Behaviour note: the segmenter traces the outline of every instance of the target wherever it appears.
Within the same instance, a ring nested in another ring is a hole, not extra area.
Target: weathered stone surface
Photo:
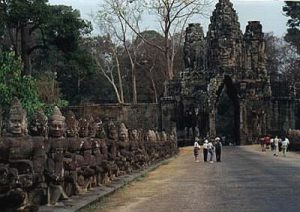
[[[186,32],[184,46],[184,56],[185,68],[188,70],[198,70],[199,72],[204,70],[205,66],[205,46],[204,35],[202,27],[198,24],[188,24],[190,25],[186,28]]]
[[[59,108],[55,106],[53,115],[48,118],[40,111],[33,116],[30,127],[31,136],[27,136],[27,129],[26,114],[19,101],[15,100],[12,104],[10,111],[5,135],[0,140],[0,205],[3,210],[32,209],[46,203],[50,206],[61,205],[58,201],[70,198],[90,191],[93,187],[106,185],[111,183],[118,176],[131,173],[135,170],[143,169],[150,165],[173,155],[177,152],[176,136],[152,130],[136,129],[128,130],[124,123],[117,124],[111,119],[104,118],[104,123],[97,117],[81,117],[78,122],[73,112],[66,113],[66,119],[62,114]],[[146,131],[150,132],[146,138]]]
[[[295,88],[289,87],[288,82],[271,81],[266,69],[266,50],[262,26],[259,21],[249,21],[244,34],[241,32],[237,14],[229,0],[219,0],[211,17],[211,22],[206,37],[201,36],[200,25],[191,24],[186,29],[186,39],[184,48],[186,68],[180,72],[179,78],[166,84],[165,96],[162,101],[162,108],[163,126],[165,120],[176,120],[179,141],[192,140],[195,135],[199,135],[203,137],[207,135],[216,136],[217,132],[216,127],[222,124],[216,124],[218,113],[217,109],[224,92],[232,102],[233,114],[233,127],[235,131],[232,136],[235,143],[240,144],[241,140],[247,143],[252,143],[259,136],[269,133],[285,134],[289,128],[300,127],[300,121],[296,118],[299,108]],[[204,69],[198,69],[196,61],[204,61]],[[196,117],[196,127],[191,121]],[[175,109],[176,115],[171,114]],[[195,114],[195,117],[188,114]]]

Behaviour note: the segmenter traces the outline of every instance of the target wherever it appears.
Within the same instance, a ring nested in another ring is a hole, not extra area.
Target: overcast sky
[[[286,27],[287,17],[283,16],[282,7],[285,2],[278,0],[255,0],[257,1],[249,0],[231,0],[238,14],[241,25],[242,32],[244,31],[248,21],[259,21],[262,23],[264,32],[272,32],[279,37],[284,35],[286,31]],[[69,5],[76,9],[80,10],[82,18],[90,20],[89,14],[97,12],[97,8],[98,8],[102,1],[100,0],[49,0],[50,4],[60,4]],[[143,24],[144,29],[154,29],[158,30],[159,26],[154,19],[146,18],[149,19],[145,22]],[[192,22],[199,22],[204,27],[205,33],[209,23],[209,18],[202,17]],[[213,10],[215,6],[214,5],[219,1],[215,0],[214,3],[210,9],[210,15]]]

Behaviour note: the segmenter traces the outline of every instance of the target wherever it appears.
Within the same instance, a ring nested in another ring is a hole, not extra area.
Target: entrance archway
[[[231,132],[227,132],[227,137],[229,134],[232,139],[230,142],[240,146],[240,105],[239,100],[238,93],[237,89],[230,76],[226,75],[222,78],[216,78],[216,82],[214,82],[214,86],[216,90],[211,89],[210,96],[210,102],[213,104],[210,104],[210,135],[212,136],[221,135],[219,134],[222,130],[220,128],[220,123],[218,123],[220,117],[218,113],[218,107],[224,105],[224,99],[226,96],[229,104],[230,102],[230,107],[226,109],[232,109],[232,125]]]
[[[240,145],[240,107],[238,93],[237,89],[231,78],[227,75],[225,75],[223,83],[223,86],[219,88],[219,91],[217,100],[217,104],[220,104],[221,96],[220,96],[222,91],[228,97],[231,102],[232,109],[233,115],[232,120],[233,118],[233,125],[232,132],[228,132],[228,134],[231,134],[233,143],[237,145]]]

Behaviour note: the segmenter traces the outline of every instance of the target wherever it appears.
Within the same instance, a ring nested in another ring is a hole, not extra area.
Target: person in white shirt
[[[289,140],[286,136],[285,138],[282,142],[282,148],[283,156],[286,157],[286,152],[289,144]]]
[[[197,143],[201,140],[197,137],[195,138],[194,147],[194,152],[195,162],[199,162],[198,158],[200,147],[199,143]]]
[[[211,164],[212,163],[213,163],[214,150],[214,146],[211,141],[210,141],[207,146],[208,152],[210,156],[209,160]]]
[[[207,162],[208,148],[207,150],[208,140],[206,137],[203,144],[203,150],[204,162]]]
[[[277,135],[273,140],[274,144],[274,152],[275,150],[274,155],[274,156],[278,156],[279,148],[279,139]]]

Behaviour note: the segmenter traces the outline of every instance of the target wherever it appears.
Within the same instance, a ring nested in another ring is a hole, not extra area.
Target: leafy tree
[[[45,34],[48,40],[49,40],[49,44],[55,45],[58,49],[64,52],[71,52],[77,50],[79,44],[82,36],[90,33],[92,29],[91,23],[81,19],[80,16],[80,12],[71,8],[73,7],[62,5],[54,5],[49,7],[49,10],[51,14],[51,19],[45,25]]]
[[[81,35],[90,31],[92,27],[90,23],[80,19],[80,14],[78,10],[74,10],[70,7],[61,5],[48,5],[48,0],[4,0],[0,2],[0,18],[4,23],[4,33],[8,47],[12,46],[16,56],[21,56],[24,67],[23,70],[24,74],[29,75],[31,74],[31,56],[34,51],[38,49],[48,49],[52,46],[56,46],[60,50],[64,52],[74,51],[77,47],[78,41]]]
[[[61,82],[61,88],[65,98],[73,104],[79,103],[86,100],[84,99],[95,92],[91,91],[86,91],[87,85],[92,77],[96,71],[96,66],[91,55],[86,48],[80,47],[75,51],[71,53],[65,55],[64,59],[62,63],[56,67],[58,75],[58,81]]]
[[[285,36],[285,40],[293,45],[297,48],[299,54],[300,52],[300,2],[294,1],[285,1],[285,5],[283,8],[283,10],[285,13],[289,18],[287,25],[288,26],[287,33]]]
[[[45,51],[41,49],[35,51],[32,56],[33,60],[32,76],[38,79],[42,78],[46,82],[44,86],[49,85],[48,91],[50,92],[53,86],[53,81],[57,82],[57,87],[59,87],[59,92],[55,93],[67,100],[72,105],[73,105],[85,102],[116,102],[114,96],[114,92],[106,81],[103,76],[100,75],[97,69],[95,61],[90,52],[92,47],[87,44],[94,38],[83,38],[79,41],[78,48],[72,52],[65,53],[55,47],[53,47]],[[48,92],[43,100],[43,101],[47,102],[47,98],[54,96]],[[48,84],[46,78],[50,78]],[[56,78],[52,79],[54,75]]]
[[[68,105],[68,101],[61,99],[61,94],[60,89],[58,85],[58,81],[56,79],[56,75],[51,72],[45,72],[38,77],[36,81],[37,85],[39,99],[43,102],[43,109],[46,115],[48,115],[52,114],[55,105],[61,108],[65,107]]]
[[[137,46],[136,54],[137,56],[136,60],[137,66],[137,79],[140,99],[144,102],[153,102],[158,103],[159,97],[163,94],[164,90],[164,83],[167,78],[165,74],[166,66],[163,55],[158,49],[145,43],[141,38],[137,37],[134,43],[135,46]],[[162,35],[157,32],[153,30],[148,30],[141,33],[144,38],[158,45],[163,44],[164,39]]]
[[[293,86],[295,90],[299,93],[300,83],[299,85],[300,77],[299,73],[300,61],[300,56],[297,52],[297,49],[291,44],[286,42],[283,38],[279,38],[271,34],[265,34],[266,47],[267,61],[267,65],[266,67],[271,77],[271,83],[275,84],[279,82],[284,82],[289,84],[289,86]]]
[[[33,112],[38,109],[43,107],[43,103],[39,99],[37,89],[36,81],[32,77],[28,76],[22,76],[21,73],[22,68],[20,60],[16,60],[14,53],[9,53],[5,52],[0,55],[0,101],[1,107],[5,110],[7,110],[10,104],[13,97],[17,97],[21,100],[22,104],[29,114]]]
[[[3,52],[0,56],[0,106],[5,112],[9,107],[14,96],[20,99],[23,106],[27,111],[29,116],[35,111],[39,109],[44,110],[47,115],[51,114],[54,107],[56,105],[60,107],[64,107],[68,105],[67,101],[61,99],[59,95],[55,98],[50,101],[45,101],[45,94],[43,97],[43,92],[49,91],[46,95],[49,95],[51,92],[51,86],[47,85],[46,86],[42,86],[41,79],[37,80],[30,76],[24,76],[21,74],[22,70],[21,60],[16,58],[14,52]],[[52,80],[48,77],[44,82],[47,80],[47,82],[52,84]]]

